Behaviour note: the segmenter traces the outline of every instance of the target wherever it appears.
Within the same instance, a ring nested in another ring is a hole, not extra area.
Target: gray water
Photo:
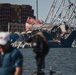
[[[49,75],[50,69],[52,66],[53,71],[57,71],[56,72],[55,74],[52,75],[59,75],[57,73],[60,72],[61,74],[62,75],[76,75],[76,48],[51,48],[47,56],[46,55],[45,64],[45,70],[44,68],[45,75]],[[32,50],[31,48],[26,48],[24,49],[20,49],[21,53],[22,53],[24,58],[23,67],[23,75],[32,75],[32,73],[36,71],[36,63],[35,58],[34,60],[35,55]]]

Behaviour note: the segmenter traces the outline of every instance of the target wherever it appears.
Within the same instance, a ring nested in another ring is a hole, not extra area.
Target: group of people
[[[22,75],[23,69],[23,56],[21,52],[16,48],[12,47],[9,34],[5,32],[0,32],[0,75]],[[45,69],[45,58],[49,51],[49,46],[48,46],[46,38],[45,38],[41,32],[38,32],[33,36],[24,41],[30,42],[34,42],[37,44],[34,44],[33,48],[33,52],[37,55],[35,56],[37,67],[37,72],[41,72],[44,67]]]

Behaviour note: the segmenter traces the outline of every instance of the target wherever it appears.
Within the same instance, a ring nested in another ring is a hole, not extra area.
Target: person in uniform
[[[43,70],[42,69],[46,68],[45,67],[45,58],[49,51],[49,47],[47,41],[45,37],[41,31],[40,31],[36,33],[31,37],[26,40],[26,42],[31,42],[33,47],[33,52],[34,52],[36,56],[35,56],[37,68],[37,73],[39,73]],[[41,75],[45,75],[43,74],[41,74]],[[40,75],[40,74],[39,74],[39,75]]]

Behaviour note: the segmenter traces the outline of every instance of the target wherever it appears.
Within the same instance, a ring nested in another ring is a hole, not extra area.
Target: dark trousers
[[[42,52],[38,52],[40,53],[36,53],[35,59],[36,59],[37,71],[41,71],[41,69],[45,68],[45,57]]]

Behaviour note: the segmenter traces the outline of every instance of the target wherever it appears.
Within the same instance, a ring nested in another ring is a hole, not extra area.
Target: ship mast
[[[36,18],[38,18],[38,0],[36,0]]]

